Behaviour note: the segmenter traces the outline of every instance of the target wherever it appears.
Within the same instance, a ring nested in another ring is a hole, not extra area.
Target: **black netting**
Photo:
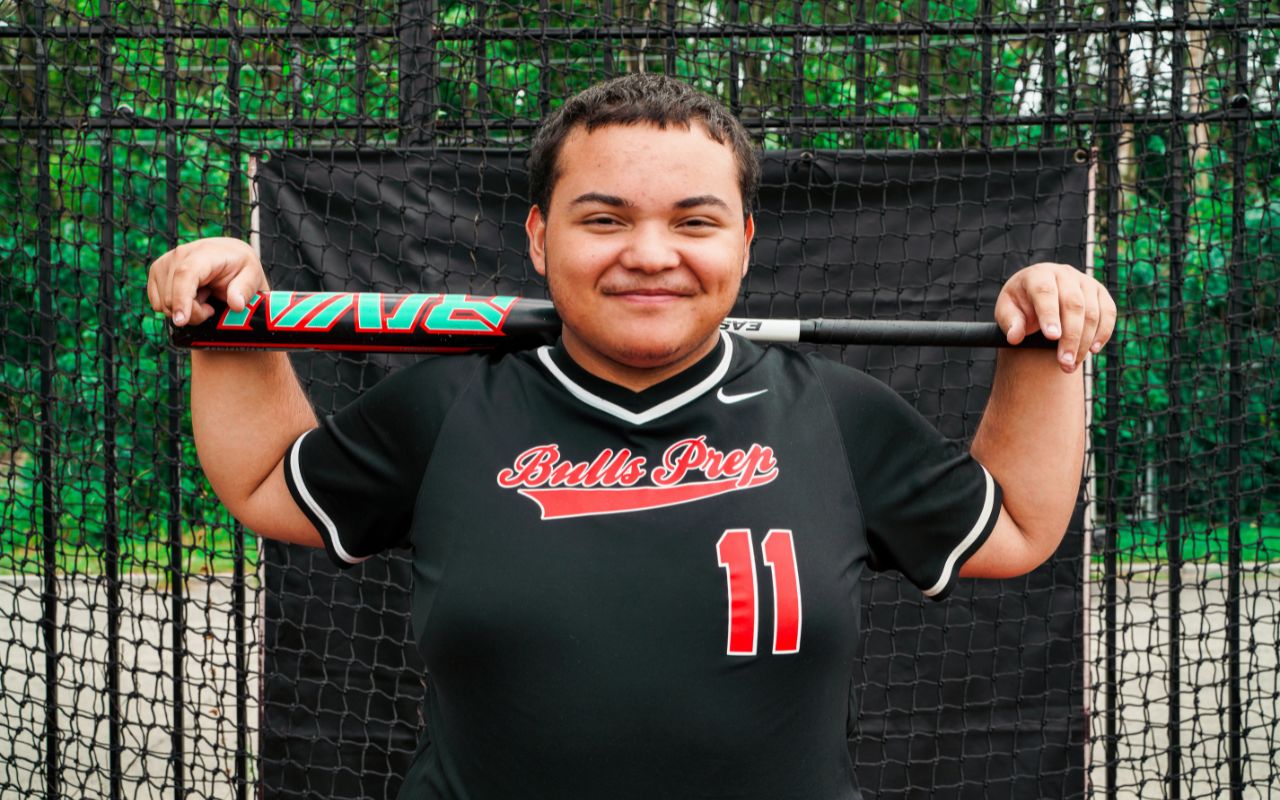
[[[1280,779],[1277,702],[1280,667],[1277,294],[1280,289],[1280,5],[1274,2],[651,3],[225,2],[161,3],[0,2],[0,314],[5,325],[0,370],[0,650],[0,796],[388,797],[412,749],[422,685],[406,636],[404,563],[380,561],[338,578],[307,550],[261,544],[223,511],[198,469],[187,414],[187,364],[144,299],[146,264],[174,245],[201,236],[259,237],[277,287],[543,293],[523,251],[523,153],[540,118],[569,94],[609,75],[641,71],[676,74],[724,100],[768,151],[754,264],[739,307],[755,316],[987,319],[1001,275],[1043,257],[1077,262],[1110,285],[1122,312],[1117,338],[1092,370],[1091,447],[1077,520],[1055,559],[1024,580],[965,584],[937,607],[892,575],[867,581],[861,701],[851,745],[865,792],[887,796],[1265,796]],[[991,353],[953,349],[851,348],[838,354],[889,382],[957,439],[972,433],[991,377]],[[397,358],[299,356],[296,360],[316,407],[326,410],[385,375]]]

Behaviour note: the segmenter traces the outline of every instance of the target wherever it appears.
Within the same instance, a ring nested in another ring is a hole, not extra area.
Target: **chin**
[[[682,357],[690,348],[683,347],[678,343],[666,343],[650,342],[645,344],[631,345],[624,344],[613,349],[612,357],[618,362],[634,368],[647,368],[664,366]]]

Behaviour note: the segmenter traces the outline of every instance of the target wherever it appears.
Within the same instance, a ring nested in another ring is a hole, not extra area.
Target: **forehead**
[[[558,157],[558,174],[553,201],[572,198],[585,191],[605,192],[637,201],[647,198],[657,200],[715,193],[740,210],[741,203],[737,160],[730,144],[714,140],[701,123],[695,121],[687,128],[673,124],[664,129],[651,124],[607,125],[588,132],[585,127],[575,128],[566,138]]]

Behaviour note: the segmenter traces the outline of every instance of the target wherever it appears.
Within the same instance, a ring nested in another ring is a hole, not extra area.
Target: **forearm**
[[[1085,416],[1083,370],[1065,374],[1051,350],[1007,349],[1000,351],[992,394],[970,451],[989,470],[1002,487],[1004,510],[1033,549],[1046,559],[1057,546],[1068,525],[1077,497],[1082,473],[1085,444]]]
[[[302,433],[316,426],[316,420],[284,353],[194,351],[192,357],[191,406],[195,443],[203,470],[222,503],[241,522],[261,535],[312,545],[322,544],[316,529],[292,500],[281,463],[290,444]],[[235,311],[244,310],[246,298],[269,287],[257,253],[245,241],[216,236],[177,246],[156,259],[148,269],[147,296],[153,309],[169,318],[174,325],[199,324],[216,313],[210,300],[219,300]]]
[[[191,403],[193,431],[201,465],[212,487],[227,508],[240,517],[247,501],[278,465],[288,448],[298,436],[316,425],[316,418],[284,353],[192,351]]]

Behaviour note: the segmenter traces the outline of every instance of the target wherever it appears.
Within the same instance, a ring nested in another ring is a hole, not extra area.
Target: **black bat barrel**
[[[550,301],[506,296],[479,296],[455,294],[398,294],[342,292],[272,292],[258,293],[244,311],[234,312],[223,303],[211,302],[216,313],[198,325],[170,326],[171,340],[177,346],[190,348],[365,351],[370,352],[448,352],[496,349],[522,349],[540,344],[559,331],[560,321]]]
[[[169,328],[172,343],[185,348],[308,350],[431,353],[500,349],[522,349],[543,344],[560,332],[561,322],[550,301],[509,296],[485,296],[454,294],[401,294],[345,292],[270,292],[256,294],[247,308],[238,312],[213,301],[214,315],[199,324]],[[934,321],[813,319],[787,320],[728,318],[720,327],[758,341],[851,345],[889,345],[1009,347],[1006,338],[995,323]],[[1053,348],[1057,344],[1035,333],[1019,346]]]

